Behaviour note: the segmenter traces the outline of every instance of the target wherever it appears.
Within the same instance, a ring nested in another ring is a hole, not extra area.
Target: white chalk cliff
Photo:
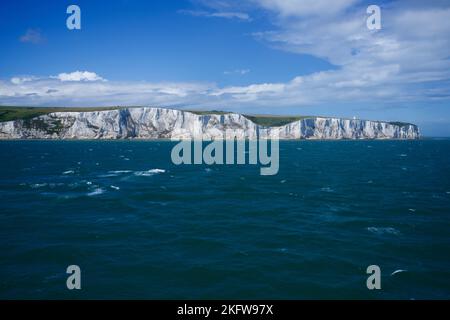
[[[0,122],[0,139],[190,139],[217,139],[230,138],[234,135],[239,139],[247,139],[266,138],[272,136],[277,136],[281,139],[416,139],[420,137],[418,127],[411,124],[399,124],[375,121],[318,117],[306,118],[278,127],[264,127],[256,124],[242,115],[234,113],[224,114],[199,115],[185,111],[161,108],[145,107],[147,108],[130,108],[104,111],[78,112],[57,112],[29,119]]]

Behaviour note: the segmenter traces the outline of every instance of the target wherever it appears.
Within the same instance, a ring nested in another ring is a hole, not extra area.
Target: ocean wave
[[[138,171],[134,173],[137,176],[152,176],[156,174],[163,173],[165,173],[165,170],[163,169],[151,169],[147,171]]]
[[[47,183],[34,183],[36,184],[31,184],[30,187],[34,189],[39,188],[40,188],[44,187],[48,185]]]
[[[113,171],[108,171],[108,173],[113,174],[119,174],[130,173],[133,171],[129,170],[111,170]]]
[[[391,273],[391,276],[393,276],[397,274],[407,272],[407,270],[401,269],[397,269],[399,270],[395,270],[395,271]]]
[[[56,183],[53,182],[49,183],[32,183],[30,184],[24,183],[20,185],[28,185],[30,188],[35,189],[44,188],[46,187],[52,189],[59,187],[67,186],[65,185],[67,184],[60,182],[61,183]]]
[[[80,184],[77,182],[74,182],[70,183],[67,185],[68,187],[73,189],[77,188]]]
[[[398,230],[392,227],[368,227],[367,230],[372,233],[379,235],[386,234],[399,235],[400,233]]]
[[[79,198],[82,195],[75,193],[67,193],[65,194],[60,194],[56,197],[59,199],[61,199],[66,200]]]
[[[58,187],[62,187],[65,186],[65,183],[59,182],[61,183],[49,183],[48,186],[53,189],[54,188]]]
[[[120,174],[116,174],[113,173],[109,174],[102,174],[97,176],[97,177],[102,178],[116,177]]]
[[[105,190],[102,188],[96,188],[95,190],[89,193],[87,193],[87,196],[94,196],[99,195],[105,193]]]

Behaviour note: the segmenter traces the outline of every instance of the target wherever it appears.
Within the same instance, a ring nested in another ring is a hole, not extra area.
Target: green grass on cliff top
[[[36,107],[4,106],[0,106],[0,122],[16,120],[23,119],[29,119],[43,115],[55,112],[64,112],[95,111],[112,110],[119,109],[122,107],[98,107],[84,108],[80,108],[72,107],[74,108],[60,107]]]
[[[6,106],[0,106],[0,122],[24,119],[28,119],[55,112],[76,112],[83,111],[87,112],[92,111],[96,111],[115,110],[125,108],[131,108],[129,107],[122,107],[118,106],[104,107],[46,107]],[[313,118],[316,116],[292,116],[270,115],[244,115],[244,116],[253,122],[259,125],[269,127],[283,126],[289,123],[307,118]],[[213,110],[209,111],[199,110],[182,110],[201,115],[206,115],[217,114],[221,115],[230,113],[232,112]],[[394,125],[403,126],[410,125],[409,123],[401,122],[389,122]]]

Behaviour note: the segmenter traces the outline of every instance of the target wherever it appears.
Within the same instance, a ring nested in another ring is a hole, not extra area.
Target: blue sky
[[[0,105],[70,106],[131,105],[155,105],[180,108],[219,109],[247,113],[293,114],[337,116],[414,122],[420,125],[425,135],[450,136],[450,8],[448,1],[410,1],[316,0],[236,0],[84,1],[18,1],[0,2],[0,42]],[[366,26],[368,4],[378,4],[382,11],[382,30],[368,30]],[[81,30],[67,30],[66,25],[66,7],[76,3],[81,9]]]

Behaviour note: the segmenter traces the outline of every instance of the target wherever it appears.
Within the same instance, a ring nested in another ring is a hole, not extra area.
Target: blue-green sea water
[[[288,141],[280,143],[280,170],[276,176],[260,176],[258,165],[173,165],[170,156],[174,142],[152,141],[2,141],[0,147],[0,298],[53,299],[59,298],[92,299],[101,298],[179,299],[449,299],[450,293],[450,140],[422,140],[418,141]],[[66,289],[66,268],[73,264],[81,267],[81,291]],[[377,264],[381,269],[381,290],[368,290],[366,267]]]

